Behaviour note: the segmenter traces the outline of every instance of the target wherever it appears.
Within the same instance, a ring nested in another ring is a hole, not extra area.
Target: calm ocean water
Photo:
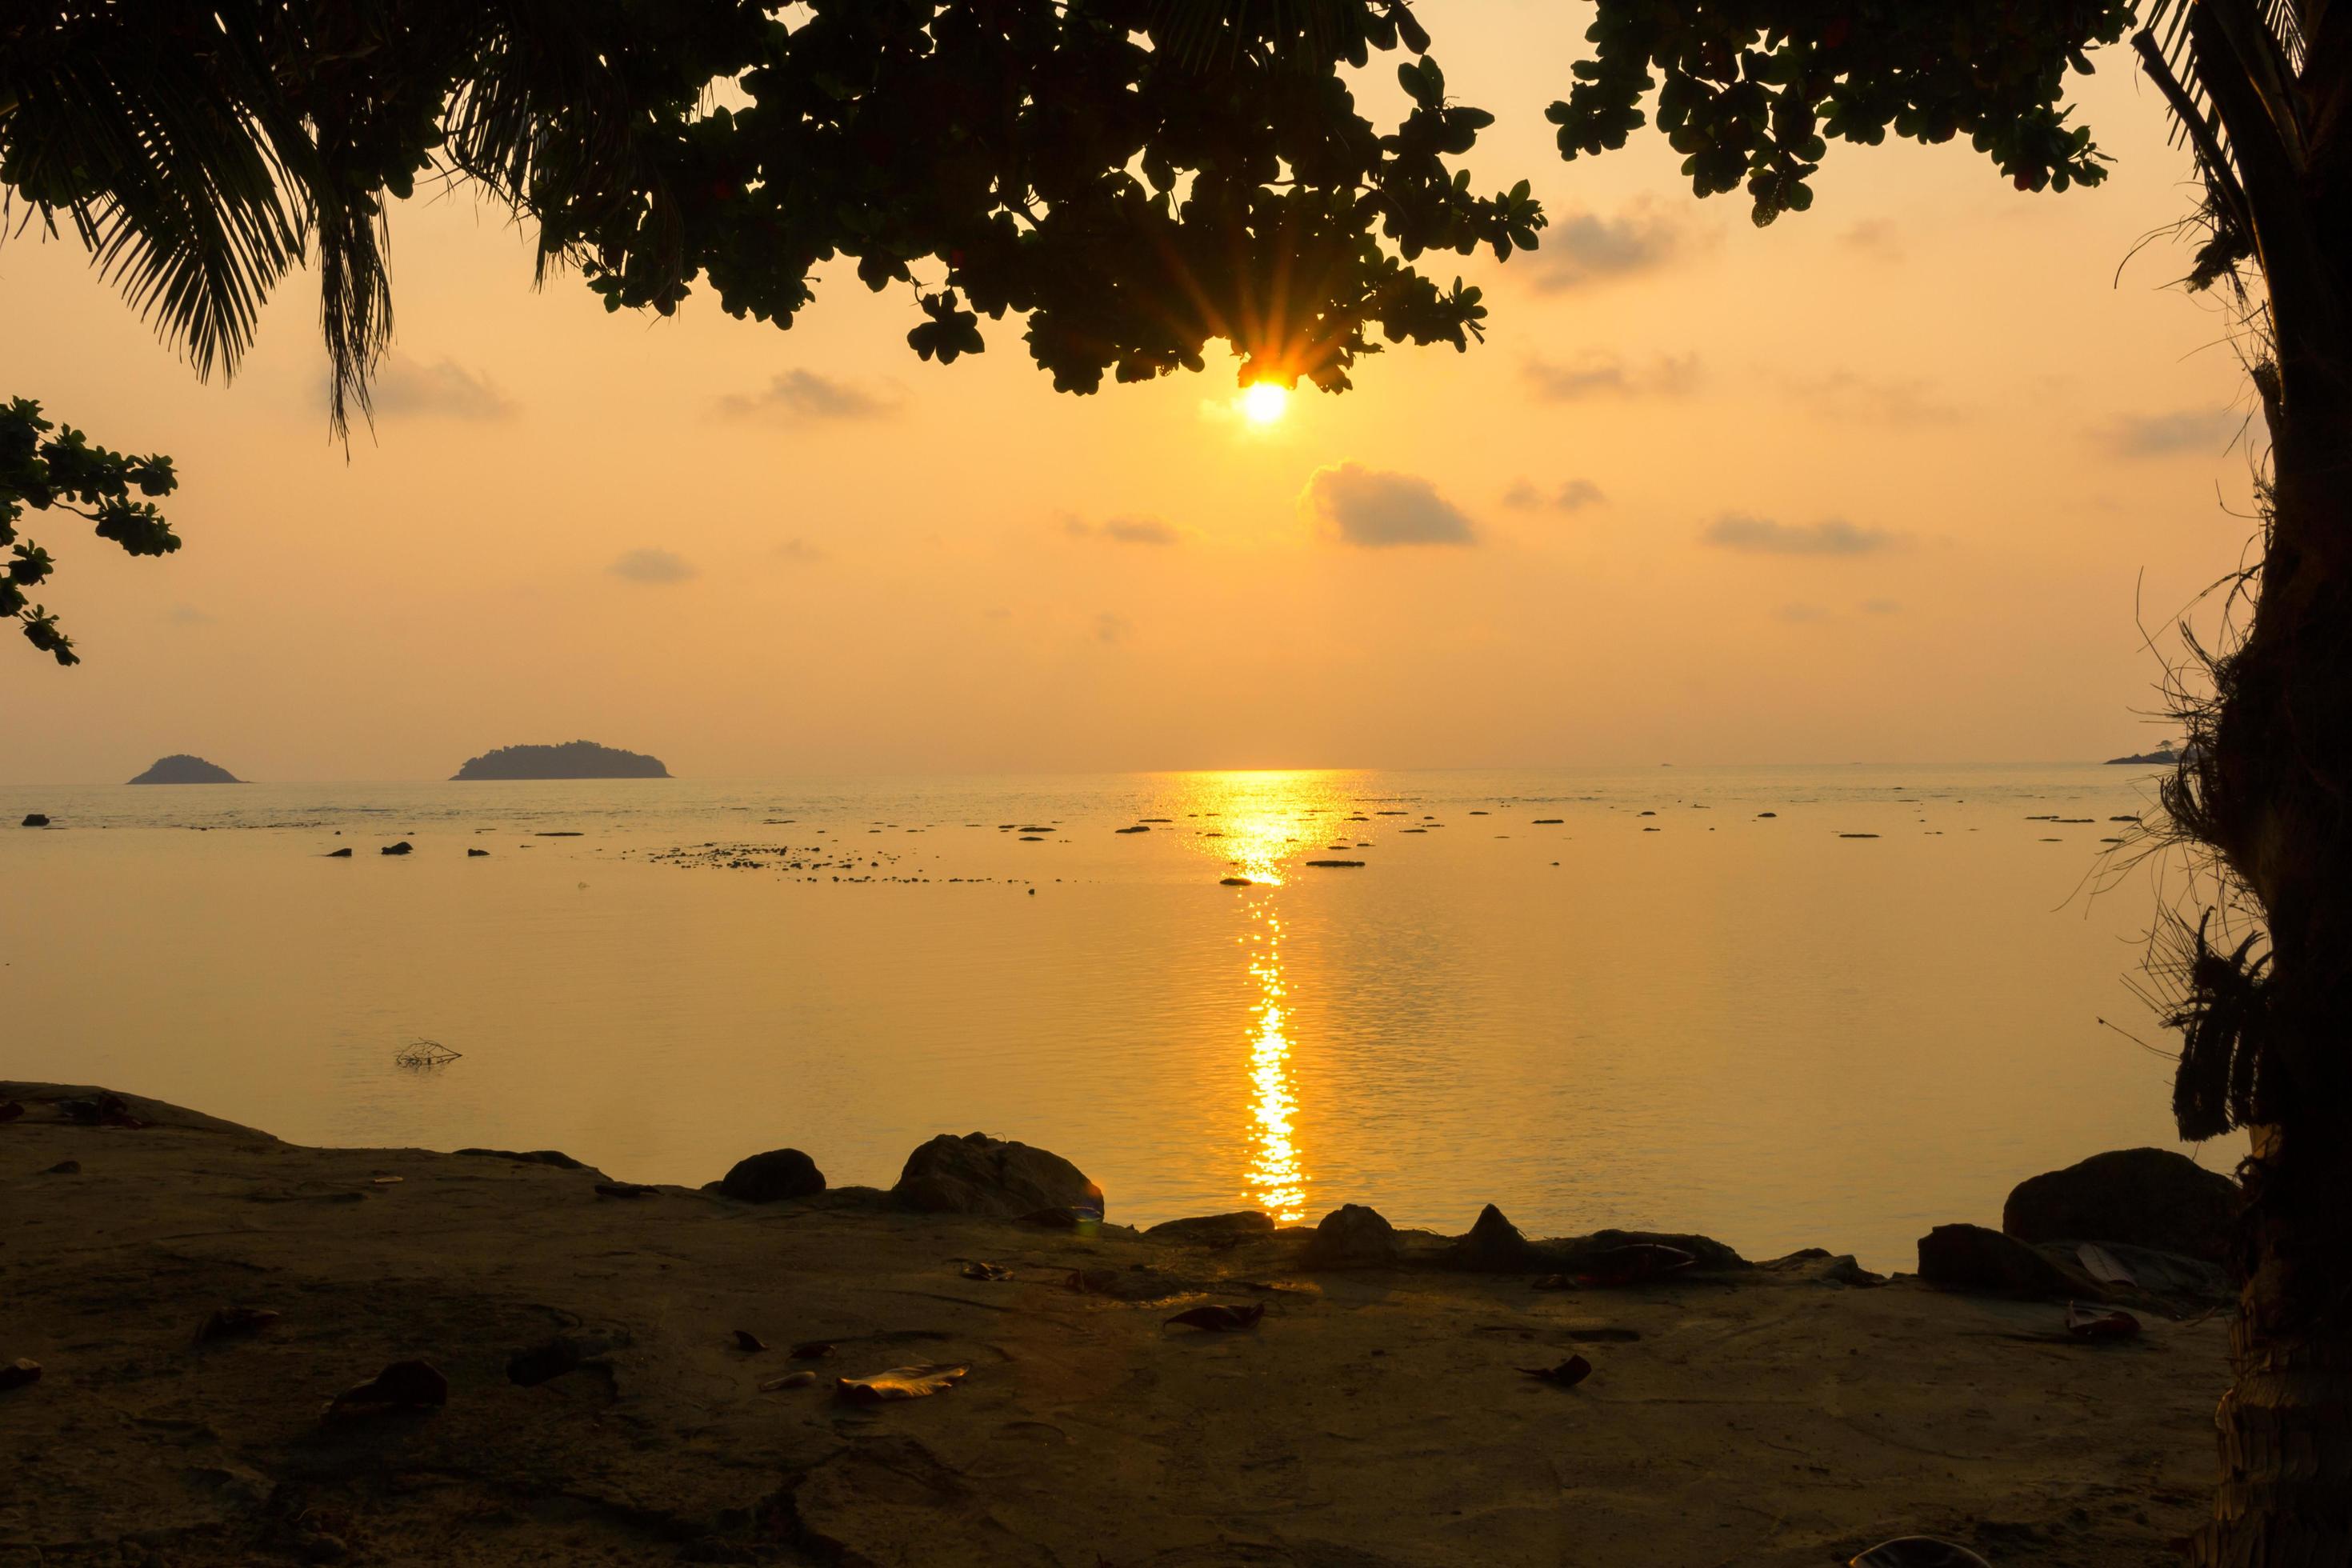
[[[2099,858],[2151,802],[2152,779],[2133,768],[1853,767],[1619,773],[1224,773],[930,780],[0,788],[0,1077],[95,1081],[187,1104],[306,1142],[562,1148],[625,1179],[700,1184],[744,1154],[789,1143],[811,1152],[834,1182],[888,1184],[908,1149],[934,1132],[987,1130],[1064,1152],[1105,1185],[1114,1218],[1138,1223],[1251,1205],[1311,1220],[1343,1201],[1369,1202],[1397,1222],[1460,1230],[1491,1200],[1533,1235],[1616,1226],[1704,1230],[1759,1257],[1817,1244],[1899,1268],[1933,1222],[1992,1222],[2015,1180],[2108,1147],[2173,1143],[2165,1062],[2096,1021],[2161,1039],[2128,987],[2156,896],[2148,869],[2100,871]],[[417,1037],[463,1053],[426,1071],[393,1059]],[[13,827],[30,810],[54,817],[47,833]]]

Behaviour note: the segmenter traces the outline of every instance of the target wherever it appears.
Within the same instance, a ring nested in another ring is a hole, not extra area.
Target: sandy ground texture
[[[27,1114],[0,1128],[0,1365],[29,1357],[44,1375],[0,1397],[0,1563],[984,1563],[1066,1565],[1828,1564],[1887,1536],[1925,1531],[1971,1544],[1998,1564],[2146,1566],[2196,1524],[2213,1465],[2211,1407],[2225,1381],[2225,1319],[2148,1321],[2140,1340],[2092,1347],[2057,1333],[2063,1306],[1845,1284],[1821,1258],[1623,1289],[1537,1291],[1528,1279],[1427,1269],[1307,1273],[1297,1231],[1222,1247],[890,1213],[870,1191],[755,1207],[686,1189],[600,1196],[594,1171],[410,1150],[313,1149],[135,1098],[143,1130],[68,1124],[54,1101],[90,1091],[14,1084]],[[446,1408],[322,1421],[331,1396],[411,1356],[446,1373]],[[962,1384],[933,1397],[866,1406],[838,1396],[833,1380],[911,1363],[968,1364]],[[1267,1308],[1255,1329],[1224,1335],[1164,1324],[1175,1311],[1213,1301]],[[199,1326],[227,1306],[278,1312],[264,1330],[198,1345]],[[1580,1387],[1552,1387],[1517,1371],[1582,1352],[1596,1369]],[[764,1393],[760,1384],[805,1368],[814,1384]],[[822,1339],[832,1358],[794,1362],[792,1347]],[[968,1262],[1002,1265],[1009,1279],[967,1279]]]

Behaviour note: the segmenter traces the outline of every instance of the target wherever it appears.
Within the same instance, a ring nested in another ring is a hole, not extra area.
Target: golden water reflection
[[[1250,971],[1258,991],[1250,1067],[1253,1123],[1250,1159],[1246,1171],[1247,1192],[1255,1205],[1286,1225],[1303,1219],[1307,1180],[1300,1160],[1296,1133],[1297,1103],[1288,1033],[1289,1017],[1282,953],[1283,924],[1273,909],[1262,903],[1252,913],[1264,929],[1248,934],[1255,946]]]

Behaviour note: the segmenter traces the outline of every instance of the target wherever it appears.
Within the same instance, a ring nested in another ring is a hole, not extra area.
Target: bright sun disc
[[[1289,390],[1273,382],[1259,382],[1244,389],[1239,400],[1242,412],[1251,423],[1262,426],[1270,425],[1281,419],[1286,412],[1290,397]]]

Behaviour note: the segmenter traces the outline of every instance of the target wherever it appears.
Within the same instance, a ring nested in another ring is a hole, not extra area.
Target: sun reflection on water
[[[1295,1135],[1297,1102],[1293,1081],[1280,918],[1263,905],[1254,912],[1265,929],[1251,935],[1256,948],[1250,968],[1259,994],[1251,1053],[1252,1144],[1246,1175],[1249,1197],[1280,1224],[1295,1223],[1304,1217],[1306,1180]]]

